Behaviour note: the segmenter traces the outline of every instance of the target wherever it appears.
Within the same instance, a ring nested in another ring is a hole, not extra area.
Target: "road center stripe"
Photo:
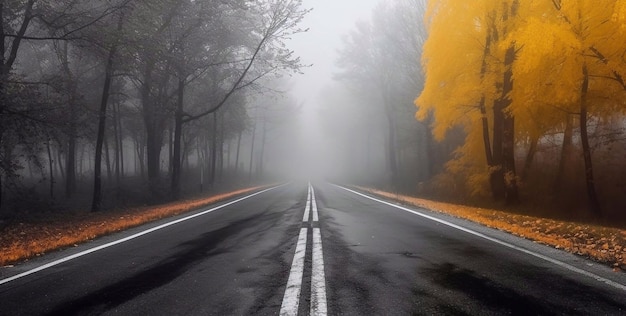
[[[311,187],[311,196],[312,208],[313,218],[313,222],[318,222],[319,220],[318,211],[315,196],[314,190],[312,186]]]
[[[449,226],[476,236],[499,244],[506,247],[511,248],[554,264],[566,269],[586,276],[621,290],[626,291],[626,285],[624,285],[571,265],[553,258],[529,250],[501,240],[489,236],[449,222],[426,214],[379,199],[372,197],[350,189],[335,185],[337,187],[347,191],[374,201],[420,216],[445,225]]]
[[[307,232],[308,232],[307,228],[301,228],[294,257],[284,295],[280,311],[280,315],[297,315],[301,291],[305,260]]]
[[[306,203],[305,210],[303,218],[303,222],[308,222],[310,217],[309,215],[311,204],[311,188],[310,184],[309,184]]]
[[[327,305],[325,283],[324,263],[323,256],[321,236],[320,228],[313,228],[312,261],[311,293],[310,315],[316,315],[323,316],[327,315]]]

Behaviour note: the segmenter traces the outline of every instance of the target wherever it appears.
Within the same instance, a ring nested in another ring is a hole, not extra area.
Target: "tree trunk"
[[[152,97],[154,62],[150,60],[145,67],[144,72],[144,78],[141,89],[142,109],[144,122],[146,130],[146,140],[145,157],[147,164],[146,168],[147,170],[149,187],[152,197],[156,198],[160,197],[159,190],[160,168],[160,158],[163,136],[163,131],[158,121],[158,115],[156,107],[153,103]]]
[[[113,71],[113,65],[116,49],[116,45],[113,45],[109,51],[105,72],[105,80],[101,100],[99,114],[99,121],[95,153],[94,174],[94,183],[93,196],[91,210],[93,212],[101,211],[101,168],[102,150],[104,138],[106,119],[106,113]],[[121,18],[120,20],[119,27],[121,27]]]
[[[234,174],[237,175],[238,170],[239,166],[239,160],[240,154],[241,142],[243,131],[239,131],[238,135],[235,162]]]
[[[391,107],[387,101],[385,101],[385,115],[387,119],[388,124],[387,137],[387,162],[389,169],[391,173],[391,184],[393,188],[396,188],[398,184],[398,174],[397,159],[396,146],[395,121],[393,117],[393,111]]]
[[[182,137],[181,142],[181,170],[181,176],[182,174],[182,170],[191,168],[190,167],[190,155],[189,150],[190,146],[183,132],[181,136]]]
[[[0,210],[2,210],[3,200],[3,172],[0,172]]]
[[[490,185],[492,193],[494,199],[498,200],[503,197],[503,183],[499,180],[502,178],[500,170],[501,170],[501,160],[499,155],[497,159],[499,164],[497,167],[494,158],[495,147],[493,150],[492,148],[489,133],[489,123],[487,115],[487,110],[485,105],[486,99],[484,95],[480,99],[479,107],[481,118],[483,138],[483,142],[487,164],[490,176]],[[487,32],[484,49],[480,75],[482,81],[487,71],[487,59],[491,53],[492,32]],[[501,126],[501,117],[494,115],[494,148],[496,145],[495,127],[496,123]],[[498,149],[501,149],[498,144]]]
[[[81,148],[80,146],[80,156],[78,160],[76,161],[78,162],[77,166],[78,170],[77,175],[77,181],[81,175],[84,173],[84,166],[85,162],[84,158],[85,154],[84,153],[85,149],[83,145]]]
[[[217,137],[218,137],[217,133],[218,131],[217,126],[218,122],[217,111],[213,113],[213,133],[212,138],[211,165],[211,173],[210,184],[212,187],[215,183],[216,177],[217,155],[218,150],[217,147]]]
[[[63,160],[62,150],[59,148],[56,153],[57,155],[57,163],[59,170],[59,174],[63,177],[65,177],[65,170],[62,162]],[[63,178],[62,180],[65,181],[67,180]]]
[[[534,158],[535,154],[536,154],[539,137],[531,136],[530,139],[530,143],[527,155],[525,160],[524,165],[522,176],[523,181],[527,180]]]
[[[199,137],[197,138],[196,139],[196,148],[198,165],[200,180],[200,192],[203,192],[204,186],[204,159],[202,151],[200,145]]]
[[[173,162],[172,158],[174,155],[174,133],[176,122],[176,116],[177,114],[175,112],[174,119],[174,128],[169,128],[168,131],[168,153],[169,153],[168,157],[170,157],[170,162],[168,165],[168,173],[171,174],[173,173]]]
[[[485,103],[485,99],[484,95],[481,99],[479,107],[480,107],[482,127],[483,142],[484,146],[486,160],[489,167],[493,167],[493,158],[490,138],[489,133],[489,125]]]
[[[587,123],[588,117],[587,98],[589,82],[589,76],[586,64],[583,64],[583,81],[581,90],[580,113],[580,128],[581,140],[585,169],[585,177],[590,209],[592,213],[598,217],[602,217],[602,212],[595,188],[591,151],[588,136]]]
[[[492,189],[492,197],[497,201],[505,199],[505,189],[503,163],[503,142],[504,120],[504,115],[503,111],[502,100],[495,100],[493,110],[494,117],[493,130],[493,147],[492,160],[493,164],[490,168],[490,181]]]
[[[112,172],[110,154],[110,147],[109,142],[107,138],[106,131],[105,132],[105,139],[103,145],[104,147],[105,163],[107,174],[107,181],[111,181],[109,180],[112,179]]]
[[[559,163],[556,179],[555,178],[554,192],[555,196],[559,196],[564,192],[562,192],[565,185],[565,178],[568,162],[571,158],[573,151],[573,128],[574,126],[571,114],[566,114],[566,119],[560,158]]]
[[[50,139],[48,139],[46,143],[48,159],[49,167],[49,175],[50,179],[49,184],[49,192],[51,200],[54,200],[54,175],[53,162],[54,164],[50,143]]]
[[[121,165],[120,152],[120,137],[118,129],[118,109],[117,102],[112,106],[113,114],[114,137],[115,149],[115,182],[118,187],[120,184],[120,172],[121,168],[120,163]]]
[[[513,88],[512,65],[515,59],[515,48],[512,44],[506,51],[504,65],[506,70],[503,75],[502,89],[500,98],[494,102],[493,154],[493,165],[490,180],[492,183],[493,195],[494,199],[499,200],[504,199],[506,204],[515,204],[519,202],[519,198],[517,188],[517,182],[515,168],[514,145],[514,118],[510,113],[506,113],[506,109],[512,103],[509,94]]]
[[[494,149],[492,149],[489,133],[489,124],[485,104],[485,97],[483,96],[480,102],[481,119],[482,125],[483,142],[487,164],[489,171],[489,179],[492,196],[495,200],[501,200],[504,195],[504,185],[502,169],[501,146],[501,140],[499,136],[500,131],[502,118],[495,113],[496,110],[494,105]],[[496,126],[498,126],[498,130],[496,132]]]
[[[95,152],[94,173],[94,185],[91,211],[93,212],[100,211],[102,199],[101,192],[101,169],[102,149],[105,136],[106,118],[106,114],[113,72],[114,60],[118,43],[113,43],[109,49],[107,61],[105,69],[105,79],[101,99],[99,114],[99,119],[97,137]],[[123,26],[124,15],[121,15],[118,20],[117,31],[121,31]]]
[[[119,137],[118,135],[119,143],[119,147],[120,167],[120,176],[123,178],[125,174],[124,157],[124,140],[122,119],[120,111],[120,104],[119,101],[116,105],[117,117],[117,122]]]
[[[250,181],[252,179],[253,165],[254,152],[256,131],[256,124],[257,126],[256,120],[256,118],[253,127],[253,129],[251,143],[250,157],[249,162],[249,172],[248,177]]]
[[[226,160],[225,168],[229,170],[230,170],[231,166],[232,156],[232,140],[228,140],[230,141],[225,142],[226,148],[226,157],[225,162]]]
[[[504,178],[505,186],[505,203],[509,205],[519,204],[519,197],[517,181],[517,177],[514,152],[515,147],[514,136],[514,123],[515,121],[511,114],[506,114],[505,117],[504,127],[503,160],[503,165],[505,180]]]
[[[139,164],[139,169],[141,178],[145,180],[146,175],[145,156],[145,147],[139,139],[135,139],[135,165]],[[135,166],[135,174],[136,172],[137,166],[136,168]]]
[[[5,38],[4,23],[0,23],[0,51],[3,52],[0,56],[0,115],[3,115],[5,106],[4,97],[5,99],[5,87],[4,83],[8,74],[4,53],[6,51]],[[8,168],[0,161],[0,210],[2,210],[3,200],[3,173],[6,172],[5,168]],[[4,21],[4,1],[0,1],[0,21]],[[0,147],[2,144],[3,135],[4,131],[2,126],[0,126]]]
[[[506,69],[504,75],[502,98],[503,125],[502,134],[502,161],[505,189],[505,201],[506,205],[519,204],[519,196],[518,191],[514,149],[515,151],[515,134],[514,130],[515,122],[514,116],[510,112],[506,112],[505,109],[510,106],[511,102],[509,95],[513,88],[513,80],[512,65],[515,59],[515,48],[512,44],[507,50],[505,56],[505,65]]]
[[[68,147],[66,159],[66,181],[65,192],[66,198],[71,198],[76,190],[76,137],[75,133],[73,134],[68,135]]]
[[[266,141],[266,135],[267,131],[266,124],[266,119],[264,116],[263,125],[263,129],[261,143],[261,148],[260,152],[259,163],[257,173],[258,171],[258,176],[262,177],[264,172],[264,157]]]
[[[0,155],[0,166],[2,166],[2,169],[0,173],[0,211],[2,207],[3,196],[4,197],[3,177],[7,177],[8,170],[4,169],[9,167],[10,161],[10,154],[8,151],[12,150],[10,148],[6,148],[7,144],[2,144],[3,129],[0,125],[0,152],[4,155]]]
[[[210,138],[208,134],[203,138],[203,163],[204,167],[203,168],[205,177],[205,181],[210,179],[210,158],[211,160],[210,153],[211,149],[210,148]]]
[[[425,131],[427,154],[427,161],[428,174],[427,178],[432,179],[435,175],[439,173],[444,160],[441,153],[440,145],[436,141],[432,132],[432,128],[426,128]],[[433,118],[432,114],[429,114],[425,122],[425,126],[432,126]]]
[[[74,79],[69,64],[69,44],[65,42],[61,54],[62,62],[62,67],[68,82],[67,89],[68,96],[67,100],[69,108],[69,123],[67,131],[68,143],[67,168],[65,193],[67,198],[71,198],[76,190],[76,173],[75,168],[77,132],[76,86],[73,81]]]
[[[159,195],[158,191],[160,175],[160,162],[162,139],[161,135],[158,135],[163,132],[159,130],[154,122],[149,122],[150,126],[146,131],[146,149],[145,149],[147,164],[147,172],[151,193],[155,196]]]
[[[219,142],[218,146],[219,150],[218,159],[218,180],[221,180],[223,176],[224,166],[224,143],[225,145],[224,138],[224,122],[223,113],[219,118],[219,128],[218,132],[219,138]]]
[[[180,196],[180,187],[181,165],[181,151],[183,108],[185,79],[181,77],[178,81],[178,97],[177,106],[175,114],[174,149],[173,147],[172,168],[171,191],[173,200],[178,200]]]

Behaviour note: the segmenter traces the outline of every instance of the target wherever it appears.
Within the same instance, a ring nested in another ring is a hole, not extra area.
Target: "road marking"
[[[304,272],[308,229],[303,227],[300,232],[293,261],[288,279],[279,314],[297,316],[298,312]],[[321,232],[319,227],[312,228],[312,248],[311,289],[310,310],[309,315],[320,316],[327,316],[327,304],[324,265]],[[309,211],[312,204],[313,216],[313,222],[318,221],[317,209],[314,190],[309,182],[308,189],[307,200],[303,222],[309,225]]]
[[[469,229],[429,215],[379,199],[369,196],[353,190],[336,185],[333,185],[337,187],[368,199],[417,215],[448,226],[468,233],[473,235],[499,244],[506,247],[511,248],[554,264],[566,269],[586,276],[616,288],[626,291],[626,285],[610,280],[587,271],[558,260],[526,249],[512,244]]]
[[[327,315],[327,309],[326,294],[325,281],[324,264],[322,246],[321,233],[319,228],[313,228],[312,260],[311,294],[310,315],[316,315],[323,316]]]
[[[308,222],[309,220],[309,213],[311,205],[311,187],[309,183],[308,189],[307,198],[304,215],[303,220],[303,222]]]
[[[313,222],[318,222],[319,220],[318,211],[315,196],[314,190],[312,186],[311,187],[312,204]]]
[[[0,285],[4,284],[29,275],[39,272],[60,264],[86,255],[107,248],[135,239],[142,236],[162,229],[197,217],[205,215],[212,212],[261,194],[288,184],[283,184],[254,193],[235,200],[210,209],[182,218],[146,230],[118,240],[107,243],[103,245],[88,249],[84,251],[62,258],[10,277],[0,280]]]
[[[306,250],[307,236],[308,231],[307,228],[301,228],[297,244],[293,261],[287,283],[279,315],[298,315],[298,307],[300,299],[301,288],[304,269],[304,262]]]

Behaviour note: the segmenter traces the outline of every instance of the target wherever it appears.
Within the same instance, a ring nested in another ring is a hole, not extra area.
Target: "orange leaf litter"
[[[230,192],[205,198],[174,202],[158,206],[143,207],[99,213],[83,213],[75,215],[54,217],[44,222],[28,222],[9,225],[0,232],[0,266],[41,255],[52,250],[71,246],[75,246],[79,243],[156,220],[184,213],[216,202],[259,189],[262,187],[254,187]]]

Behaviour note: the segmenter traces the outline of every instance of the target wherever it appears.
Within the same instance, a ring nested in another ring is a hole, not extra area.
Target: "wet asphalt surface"
[[[474,315],[576,315],[626,315],[626,290],[605,283],[520,251],[448,226],[360,196],[324,182],[313,183],[320,218],[319,223],[302,223],[307,194],[307,183],[294,182],[195,218],[83,256],[7,283],[0,285],[0,315],[277,315],[280,309],[301,226],[321,228],[329,315],[419,315],[423,314]],[[593,262],[477,225],[413,208],[452,223],[559,261],[622,285],[626,285],[625,276]],[[15,266],[0,268],[0,280],[75,253],[125,237],[169,221],[164,220],[96,240],[74,248],[56,252]],[[307,315],[310,296],[311,268],[307,263],[304,273],[299,315]],[[310,263],[311,254],[308,246],[305,262]]]

